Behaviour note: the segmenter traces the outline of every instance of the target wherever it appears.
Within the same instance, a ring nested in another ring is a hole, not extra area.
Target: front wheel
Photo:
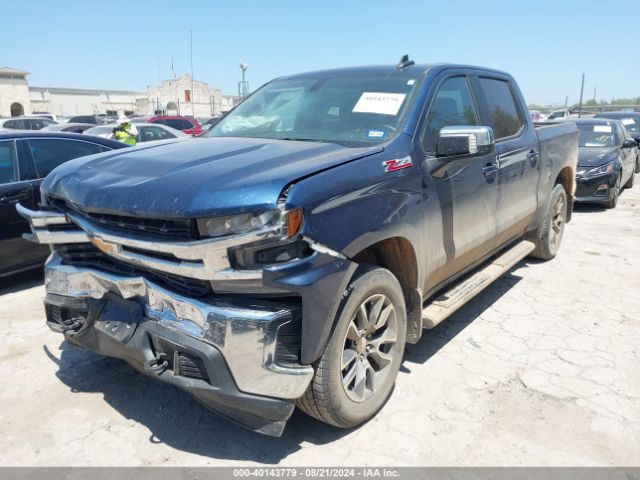
[[[555,257],[559,248],[563,235],[566,223],[567,211],[567,196],[562,184],[556,184],[550,196],[542,223],[534,233],[531,239],[535,243],[535,248],[531,256],[545,260],[549,260]]]
[[[619,172],[615,182],[614,186],[611,190],[610,196],[609,200],[605,203],[605,207],[609,209],[614,209],[617,205],[621,187],[621,174],[623,173]]]
[[[637,154],[635,169],[635,173],[640,173],[640,153],[638,156]]]
[[[384,268],[373,268],[352,281],[348,289],[348,295],[338,316],[336,324],[324,353],[316,365],[316,373],[307,391],[297,402],[297,406],[307,414],[319,420],[341,428],[350,428],[365,422],[375,415],[391,394],[402,361],[406,337],[406,311],[403,293],[395,276]]]

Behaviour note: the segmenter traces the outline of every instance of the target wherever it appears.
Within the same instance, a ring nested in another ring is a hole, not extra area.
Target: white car
[[[0,119],[0,129],[23,130],[39,130],[47,126],[56,124],[56,122],[47,118],[36,116],[22,116],[18,117],[4,118]]]
[[[142,143],[146,142],[172,139],[177,138],[188,137],[190,136],[180,131],[161,124],[140,123],[132,122],[138,131],[138,134],[136,138],[137,143]],[[85,134],[99,136],[105,138],[110,138],[114,129],[118,127],[118,124],[106,124],[104,125],[99,125],[88,129],[83,132]]]

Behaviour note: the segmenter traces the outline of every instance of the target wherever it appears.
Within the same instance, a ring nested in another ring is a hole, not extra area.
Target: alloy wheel
[[[391,370],[390,365],[397,354],[398,319],[394,305],[385,294],[374,294],[366,299],[359,307],[349,323],[344,339],[341,365],[342,385],[348,397],[355,402],[363,402],[371,398],[376,392],[378,387],[384,384],[384,380]]]

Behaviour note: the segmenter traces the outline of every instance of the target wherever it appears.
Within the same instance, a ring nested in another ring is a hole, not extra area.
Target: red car
[[[192,117],[178,116],[154,116],[147,121],[147,123],[157,123],[169,126],[190,135],[198,135],[202,133],[202,127],[196,119]]]

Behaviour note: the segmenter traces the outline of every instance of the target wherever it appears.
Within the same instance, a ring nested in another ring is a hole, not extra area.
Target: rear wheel
[[[314,418],[338,427],[347,428],[361,424],[374,416],[391,394],[403,357],[406,334],[406,311],[402,290],[394,275],[382,268],[373,268],[355,279],[348,288],[349,295],[340,312],[333,332],[323,355],[316,364],[316,373],[307,391],[296,403],[299,408]]]
[[[566,193],[562,185],[557,184],[552,191],[547,206],[542,223],[538,229],[534,232],[532,240],[535,242],[535,248],[531,256],[545,260],[548,260],[556,256],[558,250],[562,239],[566,222],[567,212],[568,206]]]
[[[611,209],[616,208],[621,188],[621,172],[619,172],[614,186],[611,190],[609,200],[605,203],[606,208]]]

